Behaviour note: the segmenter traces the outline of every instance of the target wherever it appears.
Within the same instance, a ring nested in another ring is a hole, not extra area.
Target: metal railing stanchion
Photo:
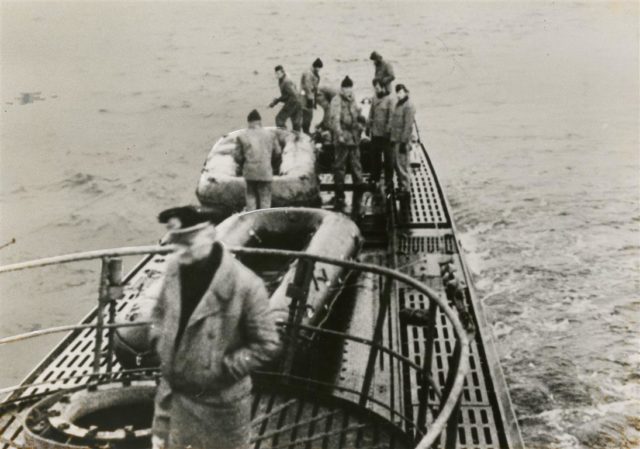
[[[287,339],[285,341],[285,345],[283,352],[286,356],[283,365],[284,373],[290,374],[292,370],[298,342],[298,333],[296,327],[301,324],[304,315],[306,311],[307,301],[310,284],[313,276],[313,272],[315,263],[311,260],[305,259],[299,259],[293,282],[287,286],[287,296],[291,297],[291,302],[289,306],[289,313]]]
[[[436,334],[437,303],[430,301],[428,310],[425,349],[425,353],[420,378],[419,405],[417,417],[418,428],[423,434],[426,433],[427,428],[426,424],[429,399],[429,392],[430,384],[428,381],[431,374],[433,361],[434,345]]]
[[[382,338],[382,332],[388,309],[390,304],[392,279],[386,278],[380,303],[372,341],[377,344],[379,344]],[[366,405],[373,378],[378,351],[378,346],[371,345],[368,360],[359,401],[359,405],[363,407]]]
[[[116,308],[116,301],[121,298],[123,294],[122,279],[122,258],[112,258],[108,260],[108,280],[109,284],[108,289],[108,303],[109,313],[108,323],[110,326],[108,329],[107,360],[107,372],[111,373],[113,368],[114,358],[114,335],[117,328],[111,327],[111,325],[115,324]]]
[[[460,408],[462,394],[457,399],[455,406],[448,420],[446,428],[446,436],[445,449],[454,449],[457,447],[458,431]],[[450,393],[453,387],[453,384],[460,365],[461,350],[459,341],[456,341],[453,353],[449,361],[449,367],[446,382],[444,389],[443,396],[447,397]]]
[[[99,288],[97,313],[96,318],[96,328],[93,365],[93,374],[97,376],[99,372],[102,359],[103,329],[105,308],[109,302],[109,275],[108,264],[109,260],[106,256],[101,259],[101,270]]]

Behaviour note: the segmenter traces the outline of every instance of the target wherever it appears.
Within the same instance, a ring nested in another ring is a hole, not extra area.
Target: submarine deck
[[[447,203],[426,150],[417,142],[413,151],[410,211],[402,215],[394,204],[393,230],[385,236],[373,224],[370,241],[361,253],[360,260],[405,271],[445,295],[438,263],[451,261],[466,282],[465,303],[473,319],[476,330],[469,357],[471,369],[466,377],[458,421],[456,447],[463,449],[519,448],[523,446],[505,382],[481,304],[477,299],[461,252]],[[323,408],[299,398],[295,399],[258,393],[254,400],[253,419],[267,424],[270,410],[278,410],[278,420],[271,419],[271,425],[257,425],[254,448],[300,447],[347,448],[408,447],[407,442],[393,437],[393,432],[382,426],[374,441],[362,436],[362,423],[357,413],[350,415],[329,405]],[[84,385],[90,381],[95,343],[95,330],[86,329],[71,332],[23,382],[32,385],[8,399],[35,397],[57,389]],[[373,399],[366,407],[414,436],[417,430],[400,421],[393,410],[402,410],[405,416],[417,416],[421,383],[416,374],[404,369],[400,362],[387,354],[381,354],[376,362],[369,393]],[[420,365],[428,330],[424,326],[407,323],[400,314],[401,309],[408,308],[428,310],[429,299],[411,288],[395,286],[391,290],[391,306],[385,319],[382,334],[383,344]],[[344,324],[346,333],[368,339],[373,339],[375,319],[384,288],[381,276],[365,273],[348,286],[353,293],[351,320]],[[368,358],[368,349],[352,341],[343,341],[340,369],[335,381],[337,397],[357,402],[352,392],[361,384]],[[438,311],[431,376],[440,390],[445,387],[447,368],[454,350],[453,331],[442,313]],[[118,306],[121,311],[129,301],[134,301],[145,283],[163,273],[164,255],[147,256],[126,278],[125,299]],[[23,405],[2,410],[0,417],[0,449],[25,448],[21,416],[25,409]],[[325,200],[331,189],[331,175],[322,174]],[[429,389],[429,410],[438,409],[438,397]],[[94,310],[82,323],[91,323],[96,319]],[[428,428],[433,415],[428,411],[423,424]],[[282,415],[282,410],[297,408],[298,412]],[[447,447],[443,433],[437,447]],[[282,406],[296,401],[297,407]],[[120,369],[115,361],[114,370]]]

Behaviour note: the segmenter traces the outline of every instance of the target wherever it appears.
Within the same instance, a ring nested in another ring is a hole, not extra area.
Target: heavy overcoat
[[[162,379],[157,393],[153,430],[154,435],[166,441],[169,449],[182,449],[189,445],[194,449],[244,449],[249,438],[249,407],[251,384],[249,373],[273,358],[279,349],[279,338],[275,325],[276,315],[268,306],[268,295],[263,283],[257,276],[233,257],[226,249],[222,248],[220,263],[206,291],[187,323],[180,340],[176,342],[181,311],[180,266],[177,257],[169,256],[167,270],[153,315],[152,334],[161,363]]]
[[[320,77],[312,68],[302,74],[300,84],[301,94],[303,98],[303,108],[307,109],[315,107],[317,93],[320,80]]]
[[[234,153],[234,159],[241,169],[243,177],[247,180],[252,181],[272,181],[274,168],[279,165],[281,157],[281,148],[275,133],[269,131],[259,126],[250,126],[245,132],[238,136]]]
[[[358,123],[358,119],[361,115],[361,111],[353,96],[348,96],[340,91],[331,101],[330,107],[331,125],[335,145],[341,143],[345,145],[355,146],[359,145],[362,126]]]
[[[415,108],[407,96],[405,101],[399,100],[396,104],[391,115],[390,134],[390,138],[393,143],[402,143],[406,144],[410,142],[411,138],[415,116]]]
[[[394,71],[390,63],[382,59],[381,59],[375,63],[375,69],[374,80],[378,80],[388,91],[391,84],[395,79]]]
[[[395,105],[395,100],[391,95],[387,94],[382,97],[375,96],[372,98],[372,102],[369,114],[368,126],[373,137],[390,137],[391,114]]]

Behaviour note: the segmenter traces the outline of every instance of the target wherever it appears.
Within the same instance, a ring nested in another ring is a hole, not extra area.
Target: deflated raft
[[[320,209],[302,208],[274,208],[238,214],[228,218],[217,226],[218,239],[228,247],[269,248],[298,251],[340,259],[348,259],[357,255],[362,239],[358,227],[344,215]],[[238,255],[239,260],[258,274],[264,280],[270,295],[270,307],[283,311],[281,319],[285,320],[291,299],[287,295],[287,288],[293,281],[298,261],[279,256],[251,255]],[[315,263],[313,277],[307,300],[307,312],[301,324],[321,325],[326,317],[342,288],[347,272],[344,268],[324,263]],[[156,366],[158,361],[151,347],[147,326],[117,328],[115,342],[116,354],[120,363],[127,368]],[[148,322],[162,283],[160,279],[153,279],[144,289],[137,300],[132,302],[115,318],[118,323]]]
[[[289,131],[268,126],[266,129],[276,135],[282,149],[282,163],[275,170],[272,186],[272,207],[296,206],[301,207],[318,207],[320,203],[319,184],[315,169],[316,160],[313,142],[307,135],[301,133],[297,135]],[[223,137],[214,144],[205,162],[196,192],[198,198],[202,205],[212,209],[219,215],[225,217],[242,210],[245,205],[245,180],[241,175],[240,168],[233,158],[237,137],[245,130],[237,130]]]

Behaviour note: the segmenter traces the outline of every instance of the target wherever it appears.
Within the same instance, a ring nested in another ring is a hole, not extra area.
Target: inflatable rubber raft
[[[344,215],[320,209],[302,208],[274,208],[233,215],[217,226],[218,240],[228,247],[267,248],[300,251],[340,259],[349,259],[357,255],[362,239],[358,227]],[[264,280],[270,295],[270,307],[282,311],[282,320],[286,320],[291,299],[287,295],[288,286],[293,282],[298,261],[277,256],[253,255],[246,254],[237,256],[239,260],[259,275]],[[315,263],[312,280],[307,298],[306,311],[302,324],[321,326],[342,289],[348,270],[331,264]],[[150,367],[159,363],[151,347],[147,326],[121,328],[116,331],[115,343],[117,359],[125,368]],[[161,279],[153,279],[142,290],[137,300],[133,301],[118,314],[115,322],[124,323],[150,320],[152,310],[161,288]]]
[[[272,207],[296,206],[301,207],[316,207],[320,205],[320,195],[319,184],[315,169],[316,159],[312,140],[305,134],[297,135],[289,131],[267,126],[268,131],[276,134],[282,149],[282,161],[274,174],[272,186]],[[240,168],[233,158],[237,137],[245,130],[237,130],[219,139],[212,148],[205,162],[197,187],[196,194],[202,205],[213,210],[221,217],[226,217],[243,209],[245,205],[245,181],[240,172]]]

